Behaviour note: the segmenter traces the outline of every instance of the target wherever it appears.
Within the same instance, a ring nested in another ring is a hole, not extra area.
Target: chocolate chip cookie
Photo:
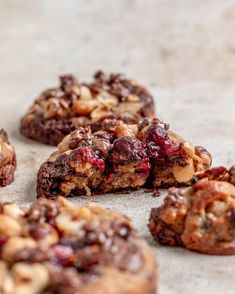
[[[170,189],[162,207],[152,209],[150,217],[149,229],[154,239],[161,244],[175,246],[183,246],[188,249],[207,254],[220,255],[230,255],[235,254],[235,187],[227,181],[219,181],[202,179],[186,190],[175,188]]]
[[[77,206],[60,197],[57,201],[42,199],[35,202],[27,209],[19,207],[14,203],[0,203],[0,288],[2,294],[14,294],[23,293],[38,294],[42,293],[49,294],[102,293],[119,294],[128,293],[139,294],[143,293],[156,294],[156,265],[155,256],[146,242],[141,239],[133,228],[129,219],[113,211],[103,208],[97,204],[91,203],[84,206]]]
[[[134,81],[126,78],[120,74],[112,74],[108,76],[99,70],[94,76],[94,80],[91,84],[79,83],[73,75],[69,75],[60,77],[60,83],[59,87],[44,91],[35,101],[22,120],[21,125],[21,132],[27,137],[45,144],[56,145],[67,135],[81,126],[83,127],[89,125],[93,131],[100,129],[101,124],[104,119],[109,118],[119,119],[128,124],[133,124],[144,118],[149,118],[155,115],[153,99],[148,90]]]
[[[14,180],[14,174],[16,167],[16,156],[14,148],[9,144],[7,133],[3,130],[1,128],[0,133],[0,187],[5,186],[11,184]]]
[[[105,120],[102,126],[102,130],[92,133],[90,127],[80,128],[65,137],[63,141],[58,145],[57,149],[41,167],[38,173],[37,188],[38,197],[56,198],[60,195],[65,197],[72,196],[98,194],[117,191],[124,189],[137,189],[145,185],[150,185],[156,187],[161,187],[190,184],[193,177],[196,172],[205,170],[211,165],[211,155],[203,148],[194,146],[189,142],[184,140],[169,129],[169,126],[156,119],[152,120],[144,120],[138,124],[130,125],[125,124],[121,121],[113,120]]]

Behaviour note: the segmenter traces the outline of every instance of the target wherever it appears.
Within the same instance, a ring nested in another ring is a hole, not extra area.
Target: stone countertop
[[[67,73],[74,73],[82,80],[90,79],[93,72],[99,68],[109,72],[123,72],[141,82],[150,88],[155,97],[158,115],[165,121],[170,123],[175,131],[193,143],[205,146],[213,155],[214,164],[223,164],[229,166],[235,162],[235,9],[235,0],[121,0],[117,1],[55,0],[32,1],[28,0],[0,0],[0,126],[8,131],[12,144],[16,147],[18,162],[15,183],[0,190],[1,201],[13,199],[22,204],[27,204],[35,199],[35,181],[37,171],[40,165],[54,149],[28,140],[21,136],[18,131],[20,118],[33,100],[43,89],[58,84],[57,75]],[[142,235],[150,242],[157,254],[160,273],[159,286],[159,294],[213,293],[234,294],[235,256],[218,257],[194,253],[181,248],[174,248],[159,246],[152,243],[146,225],[151,207],[159,205],[166,191],[162,191],[161,197],[154,198],[142,190],[128,195],[108,195],[90,198],[126,214],[133,219],[135,225]],[[72,201],[83,203],[88,198],[79,198]]]

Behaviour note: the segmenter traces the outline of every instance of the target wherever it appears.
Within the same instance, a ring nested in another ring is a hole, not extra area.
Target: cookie
[[[156,119],[152,120],[146,120],[134,125],[128,125],[116,120],[105,120],[102,126],[102,130],[92,133],[90,127],[80,128],[65,137],[63,141],[59,144],[57,149],[41,167],[38,173],[37,188],[38,197],[56,198],[60,195],[65,197],[72,196],[99,194],[118,191],[125,189],[138,189],[145,185],[150,185],[156,187],[190,184],[195,172],[205,170],[211,165],[211,156],[203,147],[195,147],[189,142],[184,140],[170,130],[169,126]]]
[[[235,185],[235,164],[228,169],[226,167],[222,166],[213,167],[209,169],[199,172],[194,176],[193,182],[196,182],[202,179],[214,180],[221,181],[225,181],[229,182],[234,185]]]
[[[7,134],[4,130],[0,130],[0,187],[5,186],[11,184],[14,180],[14,174],[16,167],[16,156],[14,148],[9,143]]]
[[[74,76],[70,75],[60,77],[60,83],[59,87],[44,91],[35,101],[22,120],[21,125],[21,130],[22,134],[29,138],[46,144],[57,145],[67,135],[81,126],[83,127],[89,125],[93,131],[99,130],[102,122],[105,118],[119,119],[128,124],[133,124],[144,118],[150,118],[155,115],[153,98],[146,88],[120,74],[112,74],[108,76],[99,70],[94,76],[94,80],[91,84],[79,83]]]
[[[23,293],[38,294],[43,293],[47,294],[104,293],[120,294],[127,293],[139,294],[143,293],[156,294],[156,265],[155,256],[146,242],[139,237],[128,218],[116,212],[103,208],[97,204],[91,203],[84,206],[77,206],[60,197],[57,201],[42,199],[34,202],[29,208],[24,209],[13,203],[0,203],[0,289],[2,294],[18,294]]]
[[[150,216],[149,229],[154,239],[161,244],[175,246],[183,246],[190,250],[196,251],[202,253],[216,255],[230,255],[235,254],[235,186],[226,181],[219,181],[202,179],[191,187],[185,190],[177,188],[171,188],[165,200],[163,205],[157,208],[153,208]]]

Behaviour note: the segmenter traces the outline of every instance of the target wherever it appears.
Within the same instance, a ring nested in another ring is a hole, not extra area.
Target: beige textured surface
[[[26,0],[0,0],[0,126],[8,130],[12,143],[17,147],[18,165],[15,182],[10,186],[0,190],[0,195],[3,200],[16,199],[18,203],[28,203],[35,198],[35,183],[36,173],[41,163],[52,152],[53,148],[37,144],[23,138],[18,131],[20,118],[35,96],[46,87],[56,85],[58,74],[70,72],[77,74],[83,80],[89,78],[95,69],[100,68],[109,71],[121,71],[141,81],[150,87],[155,96],[160,117],[171,124],[178,133],[195,143],[205,145],[211,152],[214,158],[214,163],[230,165],[235,162],[235,0],[120,0],[116,1],[102,0],[42,0],[38,1]],[[160,269],[159,294],[214,293],[234,293],[235,257],[214,257],[193,253],[180,248],[168,248],[153,245],[158,255]],[[115,208],[132,217],[136,226],[147,240],[151,241],[146,225],[150,208],[157,205],[161,200],[140,191],[129,195],[111,195],[94,198],[109,207]],[[77,202],[84,202],[88,199],[78,199]]]

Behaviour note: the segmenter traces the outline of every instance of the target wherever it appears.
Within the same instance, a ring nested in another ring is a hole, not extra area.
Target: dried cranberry
[[[228,171],[225,167],[221,166],[213,168],[206,170],[206,171],[199,174],[193,177],[193,183],[195,183],[201,179],[206,178],[210,180],[224,181],[231,180],[230,171],[228,173]]]
[[[148,158],[144,158],[142,162],[140,163],[136,169],[137,172],[147,172],[151,169],[150,162]]]
[[[215,178],[219,178],[224,176],[227,172],[227,168],[226,168],[222,166],[220,166],[220,167],[212,169],[212,177]]]
[[[8,237],[1,235],[0,236],[0,253],[1,251],[1,250],[4,244],[7,242],[8,238]]]
[[[52,229],[48,226],[43,225],[45,224],[38,224],[34,223],[36,224],[31,224],[30,226],[29,233],[32,238],[36,240],[40,240],[44,238],[49,234],[50,234],[51,230]]]
[[[168,160],[174,160],[175,157],[178,157],[184,155],[184,151],[182,146],[179,144],[170,139],[167,133],[167,130],[160,125],[159,124],[155,125],[151,125],[148,130],[147,133],[145,140],[147,151],[148,156],[153,159]]]
[[[106,170],[105,169],[105,162],[103,159],[99,158],[95,152],[88,148],[84,147],[80,147],[72,152],[69,159],[72,163],[78,161],[82,163],[90,163],[94,166],[102,171]]]
[[[117,165],[134,161],[138,161],[143,159],[146,157],[146,153],[143,147],[143,143],[138,140],[130,137],[122,137],[115,140],[109,159],[110,162],[116,165]]]

